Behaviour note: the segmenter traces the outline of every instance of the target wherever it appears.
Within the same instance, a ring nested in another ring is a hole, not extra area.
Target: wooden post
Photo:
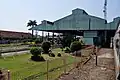
[[[95,52],[96,56],[96,67],[97,65],[97,55],[98,49],[96,45],[96,54]]]
[[[48,76],[49,72],[49,62],[48,64],[49,61],[47,59],[47,80],[49,80]]]
[[[96,56],[96,67],[97,65],[97,54]]]
[[[76,59],[77,55],[77,51],[75,51],[75,67],[77,67],[77,57]]]
[[[64,74],[66,74],[66,59],[67,58],[63,57],[63,63],[65,68],[64,69]]]
[[[77,67],[78,65],[78,78],[81,77],[81,70],[80,72],[82,65],[81,60],[82,62],[81,55],[80,58],[80,62],[79,61]],[[80,67],[79,66],[80,63]]]
[[[8,80],[10,80],[10,70],[8,70]]]

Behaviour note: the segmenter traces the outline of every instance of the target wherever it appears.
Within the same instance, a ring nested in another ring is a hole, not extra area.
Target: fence
[[[8,78],[5,80],[53,80],[57,78],[62,74],[66,74],[67,73],[71,70],[77,66],[81,64],[84,65],[84,63],[85,63],[91,58],[90,55],[93,51],[90,49],[86,49],[85,51],[81,50],[82,54],[83,53],[87,52],[86,53],[85,55],[81,55],[84,57],[79,57],[71,56],[68,54],[66,54],[66,55],[59,58],[54,59],[50,60],[46,60],[46,61],[39,63],[41,64],[34,65],[34,64],[31,66],[25,66],[25,68],[21,68],[21,70],[13,72],[11,70],[11,72],[7,72],[7,74],[6,75],[11,78],[8,79]],[[10,75],[8,74],[10,73]]]
[[[19,79],[26,80],[40,80],[38,79],[43,80],[47,80],[45,79],[49,80],[47,79],[52,80],[56,75],[56,79],[58,75],[64,72],[66,72],[73,68],[73,66],[71,66],[74,61],[75,60],[71,58],[73,57],[69,57],[67,56],[65,57],[60,58],[53,60],[48,60],[38,65],[30,66],[32,67],[22,69],[22,70],[11,73],[11,80],[15,80]],[[55,75],[55,76],[52,75],[56,74]],[[35,75],[32,75],[33,74]]]
[[[45,72],[41,72],[37,74],[29,76],[29,77],[23,79],[26,80],[34,80],[32,79],[36,80],[40,80],[38,79],[43,80],[51,80],[55,79],[55,75],[57,79],[57,75],[58,76],[64,72],[65,73],[71,69],[72,69],[72,66],[70,66],[73,62],[74,61],[70,62],[67,62],[66,59],[67,58],[69,57],[64,58],[63,56],[62,59],[58,59],[50,61],[48,59],[46,62],[46,68],[44,68],[45,70]],[[58,62],[59,60],[59,63],[57,63],[55,62]],[[52,64],[55,63],[57,64],[53,64],[55,65]]]

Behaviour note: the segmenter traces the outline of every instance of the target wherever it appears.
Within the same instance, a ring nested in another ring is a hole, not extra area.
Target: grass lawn
[[[43,74],[42,73],[47,71],[46,65],[47,65],[46,61],[44,62],[35,62],[30,60],[31,54],[22,54],[24,55],[20,55],[12,57],[8,57],[5,59],[0,59],[0,68],[2,68],[9,69],[11,72],[11,80],[15,80],[22,79],[31,75],[37,74],[37,75],[41,75],[41,76],[41,77],[38,78],[40,79],[38,79],[37,78],[33,80],[45,80],[46,79],[46,75],[42,75],[40,74]],[[59,67],[59,66],[63,65],[63,61],[62,57],[58,58],[60,57],[54,57],[55,58],[50,57],[47,55],[43,54],[43,57],[47,60],[52,60],[50,61],[49,62],[49,70],[53,68]],[[63,55],[61,56],[67,56],[65,57],[67,61],[66,63],[70,63],[74,61],[74,58],[67,54],[64,54],[61,50],[57,48],[58,49],[54,49],[53,52],[57,56],[58,51],[59,52]],[[52,79],[53,80],[58,77],[61,73],[63,73],[64,68],[65,67],[61,68],[60,69],[49,73],[49,76],[50,80]]]

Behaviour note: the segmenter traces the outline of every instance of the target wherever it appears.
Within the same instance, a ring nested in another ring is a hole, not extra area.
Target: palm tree
[[[29,26],[33,28],[33,27],[37,26],[37,24],[36,20],[32,21],[33,20],[29,20],[28,24],[27,22],[27,27],[29,27]],[[34,29],[33,31],[32,29],[32,39],[33,37]]]

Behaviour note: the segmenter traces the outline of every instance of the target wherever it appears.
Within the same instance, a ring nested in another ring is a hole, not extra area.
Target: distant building
[[[0,39],[27,39],[32,37],[31,33],[19,32],[12,31],[8,31],[0,30]]]

